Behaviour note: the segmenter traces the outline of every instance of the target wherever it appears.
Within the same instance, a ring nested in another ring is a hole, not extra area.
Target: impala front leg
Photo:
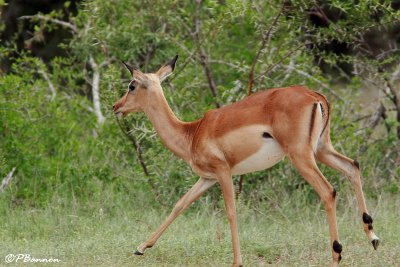
[[[225,207],[231,230],[232,246],[233,246],[234,260],[232,267],[237,267],[242,266],[242,261],[238,233],[238,229],[236,212],[234,196],[234,190],[232,178],[229,172],[223,172],[218,175],[218,180],[220,184],[224,199]]]
[[[138,247],[135,253],[137,255],[142,255],[147,248],[151,248],[156,242],[169,225],[173,222],[178,215],[179,215],[187,208],[204,193],[208,189],[216,183],[216,180],[212,180],[203,178],[200,178],[196,183],[176,204],[168,218],[165,221],[153,234],[150,239],[138,246]]]

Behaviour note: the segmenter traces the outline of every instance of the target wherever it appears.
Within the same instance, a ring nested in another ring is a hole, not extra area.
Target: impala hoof
[[[137,250],[133,253],[136,255],[142,255],[145,254]]]
[[[371,242],[375,250],[377,250],[377,249],[379,245],[379,239],[373,239]]]

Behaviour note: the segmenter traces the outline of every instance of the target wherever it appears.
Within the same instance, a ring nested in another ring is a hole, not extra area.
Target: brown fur
[[[311,106],[317,101],[325,102],[323,97],[301,86],[293,86],[285,88],[277,88],[258,92],[238,102],[223,107],[218,109],[208,111],[203,118],[199,119],[200,124],[192,138],[191,156],[195,163],[202,164],[198,160],[197,153],[203,153],[205,145],[202,143],[218,139],[234,130],[251,125],[264,125],[268,128],[270,133],[282,147],[286,152],[290,152],[286,148],[290,145],[287,139],[293,139],[293,135],[303,126],[299,125],[304,122],[306,116],[309,124],[309,106]],[[259,149],[259,145],[252,145],[255,141],[244,136],[243,139],[247,142],[245,150],[236,150],[235,147],[230,147],[228,152],[225,148],[219,147],[224,155],[231,155],[226,159],[229,166],[233,166]],[[222,159],[217,157],[216,165]]]

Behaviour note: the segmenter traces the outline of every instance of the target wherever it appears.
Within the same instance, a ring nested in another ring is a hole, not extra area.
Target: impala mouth
[[[118,118],[122,118],[124,115],[124,113],[120,111],[114,113],[117,117]]]

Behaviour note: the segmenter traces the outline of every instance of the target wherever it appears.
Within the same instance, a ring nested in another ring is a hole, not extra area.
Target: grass
[[[109,202],[109,207],[100,205],[64,207],[58,204],[43,210],[27,208],[10,209],[2,207],[0,217],[2,224],[0,231],[0,265],[18,266],[14,263],[5,265],[4,257],[8,254],[28,253],[35,258],[59,258],[61,263],[45,265],[64,266],[230,266],[232,258],[229,227],[223,211],[197,207],[179,217],[164,234],[153,248],[147,250],[144,256],[131,255],[137,245],[148,238],[151,233],[162,221],[169,211],[164,211],[142,208],[137,205],[115,205]],[[331,258],[328,231],[325,214],[321,206],[310,206],[302,209],[286,206],[279,210],[260,212],[238,203],[241,250],[245,266],[327,266]],[[338,218],[339,231],[343,245],[342,266],[398,266],[400,259],[400,226],[399,222],[400,200],[392,197],[369,203],[370,211],[374,218],[374,227],[382,242],[378,251],[374,251],[362,230],[361,220],[352,202],[345,208],[339,205]],[[41,264],[28,264],[33,266]]]

